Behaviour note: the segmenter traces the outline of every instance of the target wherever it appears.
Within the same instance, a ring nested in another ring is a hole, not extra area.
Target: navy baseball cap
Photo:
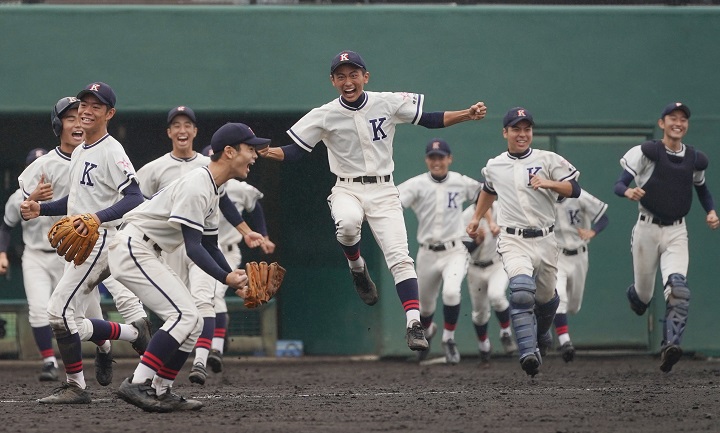
[[[426,150],[426,156],[435,155],[447,156],[451,154],[450,148],[447,142],[438,138],[436,138],[427,143]]]
[[[212,149],[211,145],[207,145],[202,149],[201,154],[205,156],[210,156],[214,153]]]
[[[235,146],[242,143],[249,145],[254,146],[256,150],[262,149],[268,146],[271,141],[270,139],[256,137],[254,133],[250,127],[242,123],[227,123],[218,129],[212,136],[210,145],[213,152],[221,152],[227,146]]]
[[[33,162],[38,158],[48,153],[47,149],[41,148],[35,148],[30,151],[27,156],[25,161],[26,165],[30,165]]]
[[[80,99],[84,96],[88,94],[92,94],[96,96],[103,104],[107,105],[111,108],[114,108],[116,103],[116,96],[114,92],[110,86],[102,82],[96,82],[90,84],[85,87],[85,89],[78,93],[77,98]]]
[[[175,117],[179,115],[185,115],[195,124],[197,124],[196,117],[194,111],[190,107],[184,106],[179,106],[170,110],[168,114],[167,120],[167,124],[170,125]]]
[[[509,110],[506,114],[503,119],[503,127],[513,126],[523,120],[529,121],[531,125],[534,125],[534,121],[532,116],[529,111],[522,107],[514,107]]]
[[[680,102],[674,102],[667,105],[663,110],[660,116],[660,119],[664,118],[667,115],[676,110],[684,111],[683,112],[689,120],[691,113],[689,108],[684,104]]]
[[[343,64],[351,64],[361,68],[367,70],[365,63],[361,56],[357,53],[353,51],[343,51],[335,56],[331,64],[331,75],[336,68]]]

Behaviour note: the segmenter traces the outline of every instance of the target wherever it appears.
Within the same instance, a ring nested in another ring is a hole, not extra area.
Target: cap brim
[[[333,73],[336,69],[342,65],[346,64],[350,64],[362,69],[365,70],[365,66],[352,61],[344,61],[339,63],[332,68],[331,73]]]
[[[446,156],[450,155],[450,153],[445,151],[437,150],[430,150],[432,151],[426,152],[426,156],[438,155],[442,156]]]
[[[521,117],[514,119],[505,125],[505,127],[512,126],[513,126],[520,122],[524,120],[529,121],[531,125],[534,125],[534,121],[530,118],[524,117]]]
[[[84,96],[89,94],[93,95],[99,99],[103,104],[112,107],[112,106],[109,101],[108,101],[100,94],[91,90],[86,89],[78,93],[77,98],[77,99],[81,99]]]
[[[248,145],[252,145],[256,150],[262,149],[268,146],[271,141],[270,139],[256,137],[242,142]]]

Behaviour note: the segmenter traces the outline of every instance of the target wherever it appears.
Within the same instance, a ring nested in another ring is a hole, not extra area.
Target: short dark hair
[[[222,151],[215,152],[211,155],[210,156],[211,161],[216,162],[220,159],[223,153],[224,149],[224,147]],[[240,150],[240,145],[242,144],[237,144],[235,145],[225,145],[233,148],[239,152]]]

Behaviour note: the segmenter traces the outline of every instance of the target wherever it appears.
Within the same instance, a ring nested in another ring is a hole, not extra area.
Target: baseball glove
[[[285,276],[286,270],[275,261],[269,265],[263,261],[259,263],[255,262],[246,263],[245,269],[248,280],[248,286],[241,291],[244,299],[244,305],[248,308],[255,308],[267,302],[276,294],[280,287]]]
[[[67,262],[74,262],[75,266],[83,264],[92,251],[99,236],[98,225],[90,213],[80,215],[63,217],[52,226],[48,233],[48,239],[52,247],[57,250],[58,255],[63,256]],[[76,230],[74,222],[80,218],[88,229],[88,233],[84,235]]]

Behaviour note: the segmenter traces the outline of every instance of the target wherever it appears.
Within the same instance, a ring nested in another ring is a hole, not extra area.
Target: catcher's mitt
[[[248,279],[248,286],[241,291],[244,299],[244,305],[248,308],[255,308],[267,302],[277,293],[284,278],[286,270],[275,261],[269,265],[263,261],[259,263],[253,262],[246,263],[246,272]]]
[[[98,227],[97,223],[90,213],[68,217],[64,217],[55,223],[48,232],[48,239],[52,247],[57,250],[58,255],[64,256],[65,260],[69,262],[73,261],[76,266],[82,264],[88,257],[92,251],[99,236]],[[75,227],[75,220],[82,219],[89,232],[85,235],[78,232]]]

